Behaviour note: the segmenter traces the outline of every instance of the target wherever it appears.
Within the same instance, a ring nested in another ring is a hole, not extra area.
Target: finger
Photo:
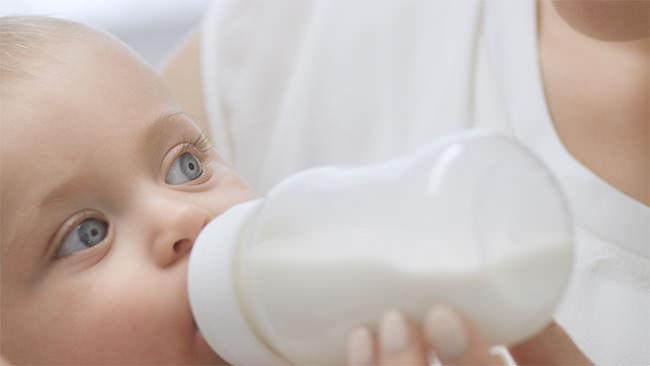
[[[374,349],[373,342],[374,344],[373,336],[367,328],[361,327],[351,332],[347,341],[347,366],[369,366],[374,365]]]
[[[563,328],[553,321],[553,322],[542,331],[528,340],[509,349],[511,355],[517,364],[524,365],[594,365],[577,346]]]
[[[425,317],[424,326],[425,334],[439,360],[445,365],[505,365],[502,358],[496,355],[490,353],[490,345],[468,321],[458,313],[443,305],[437,305],[430,310]]]
[[[383,366],[427,366],[426,349],[422,338],[416,328],[398,310],[391,310],[384,314],[380,320],[379,329],[378,365]]]

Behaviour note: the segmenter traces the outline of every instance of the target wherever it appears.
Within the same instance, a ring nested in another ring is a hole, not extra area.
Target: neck
[[[585,36],[598,40],[612,42],[640,41],[647,44],[650,34],[649,28],[650,8],[650,0],[593,0],[585,1],[563,0],[540,0],[540,9],[548,12],[552,11],[558,19],[565,23],[575,31]]]
[[[538,30],[540,38],[553,39],[567,43],[580,44],[603,50],[609,49],[619,53],[643,59],[646,64],[650,48],[650,1],[620,0],[615,1],[597,0],[538,0]]]

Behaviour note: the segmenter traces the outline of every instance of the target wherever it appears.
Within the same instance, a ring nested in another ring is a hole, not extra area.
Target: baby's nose
[[[187,205],[175,209],[165,213],[166,218],[162,224],[158,234],[154,241],[154,247],[153,247],[156,264],[163,268],[172,265],[180,259],[183,258],[190,252],[196,238],[201,230],[208,222],[211,216],[207,210],[193,205]]]

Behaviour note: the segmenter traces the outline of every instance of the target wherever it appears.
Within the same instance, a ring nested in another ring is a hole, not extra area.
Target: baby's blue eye
[[[96,218],[88,218],[80,223],[74,230],[67,235],[57,252],[57,256],[62,257],[94,246],[102,242],[106,238],[108,225],[107,223]]]
[[[166,183],[174,185],[182,184],[189,181],[196,179],[202,175],[202,168],[199,160],[192,154],[188,152],[185,152],[177,158],[172,164],[166,178]]]

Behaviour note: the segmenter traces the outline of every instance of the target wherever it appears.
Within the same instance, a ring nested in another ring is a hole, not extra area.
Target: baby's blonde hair
[[[0,18],[0,83],[10,78],[22,78],[33,76],[32,66],[48,60],[55,60],[57,56],[46,51],[55,49],[48,46],[61,45],[90,32],[87,27],[79,23],[56,18],[40,16],[9,16]]]

